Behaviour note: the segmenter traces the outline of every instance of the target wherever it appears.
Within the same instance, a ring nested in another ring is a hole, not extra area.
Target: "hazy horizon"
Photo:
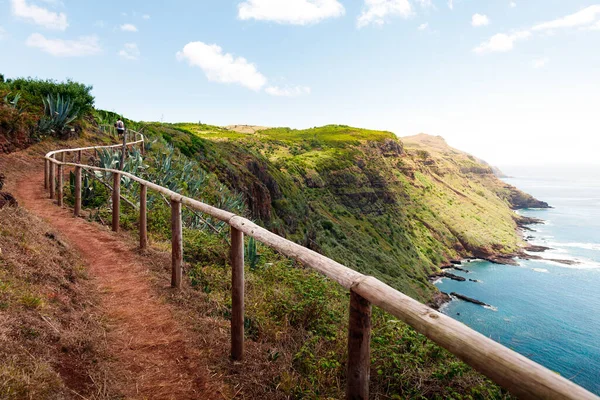
[[[125,4],[111,0],[99,4],[69,0],[0,0],[0,50],[6,56],[0,70],[8,78],[28,76],[61,80],[68,78],[94,86],[97,107],[118,112],[133,120],[200,121],[218,125],[240,124],[305,128],[333,123],[391,131],[401,137],[423,132],[444,137],[450,145],[499,166],[591,163],[600,165],[595,153],[600,146],[600,73],[600,52],[594,51],[600,39],[600,3],[587,0],[566,2],[558,0],[497,0],[485,3],[466,0],[290,0],[248,0],[160,3],[133,0]]]

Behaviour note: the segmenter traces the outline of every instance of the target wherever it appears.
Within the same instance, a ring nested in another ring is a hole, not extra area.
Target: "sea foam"
[[[600,251],[600,244],[596,243],[563,243],[558,242],[554,243],[549,243],[549,245],[559,247],[564,247],[579,248],[587,250],[598,251]]]

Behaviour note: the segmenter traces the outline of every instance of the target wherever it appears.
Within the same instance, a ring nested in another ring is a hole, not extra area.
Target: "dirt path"
[[[115,356],[115,366],[120,376],[120,391],[129,399],[215,399],[223,397],[208,384],[206,376],[208,372],[201,362],[199,353],[186,343],[184,329],[175,320],[169,307],[156,296],[149,280],[148,271],[130,244],[125,243],[115,234],[95,224],[89,223],[80,218],[74,218],[69,210],[59,208],[49,199],[43,188],[43,174],[32,174],[18,180],[13,192],[22,206],[50,223],[63,239],[76,248],[87,263],[90,275],[98,285],[102,294],[102,303],[108,327],[108,340],[110,352]]]

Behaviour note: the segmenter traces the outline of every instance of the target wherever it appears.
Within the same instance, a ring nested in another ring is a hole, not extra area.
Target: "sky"
[[[0,0],[0,70],[7,78],[25,76],[62,80],[69,78],[92,85],[97,107],[121,113],[134,120],[207,123],[218,125],[243,124],[300,128],[336,124],[392,131],[401,137],[422,132],[444,137],[450,144],[499,166],[524,165],[600,164],[600,2],[580,0],[184,0],[159,1],[123,0]]]

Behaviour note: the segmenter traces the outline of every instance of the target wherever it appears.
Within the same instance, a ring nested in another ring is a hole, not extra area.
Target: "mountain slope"
[[[335,259],[361,272],[375,276],[413,297],[423,301],[430,301],[436,290],[428,281],[428,276],[450,260],[466,256],[489,257],[507,257],[520,251],[520,243],[513,208],[526,204],[545,205],[499,180],[489,166],[481,163],[471,156],[451,148],[440,138],[421,135],[400,140],[393,133],[333,125],[303,130],[279,128],[238,132],[224,128],[197,124],[149,124],[145,131],[151,135],[159,135],[199,161],[205,169],[213,172],[231,188],[243,193],[253,217],[271,230]]]

